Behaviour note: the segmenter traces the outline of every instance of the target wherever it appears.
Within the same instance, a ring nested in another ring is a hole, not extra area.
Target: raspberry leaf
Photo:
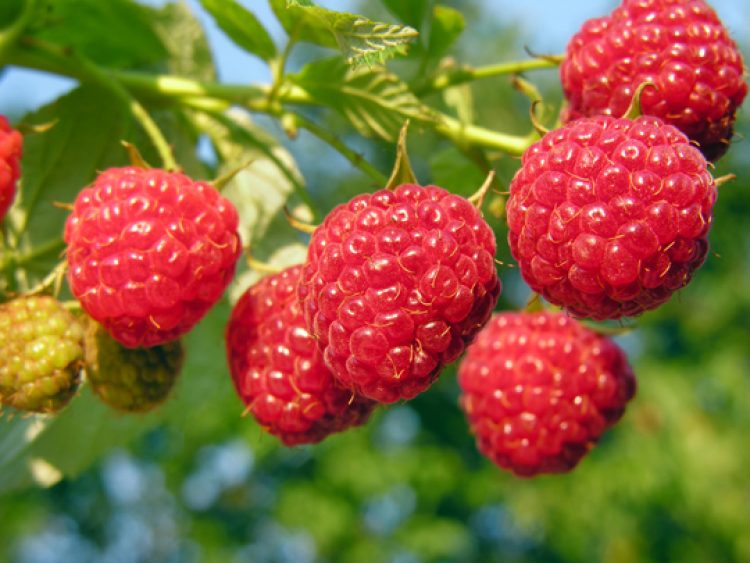
[[[389,142],[394,142],[405,118],[425,122],[433,119],[428,108],[417,99],[404,82],[381,66],[349,68],[343,59],[335,57],[308,64],[297,74],[290,77],[295,83],[303,88],[316,102],[333,108],[342,113],[361,134],[367,137],[379,137]]]
[[[433,7],[432,18],[429,40],[427,49],[430,57],[435,58],[439,58],[449,49],[462,33],[466,24],[464,17],[460,11],[447,6],[437,5]]]
[[[201,23],[187,5],[181,1],[177,3],[169,3],[159,9],[151,8],[151,16],[156,30],[169,53],[167,64],[168,71],[175,74],[189,76],[203,80],[214,80],[216,76],[212,55]]]
[[[62,248],[59,243],[67,211],[52,206],[53,202],[71,202],[79,190],[91,180],[97,169],[102,169],[115,160],[126,156],[119,141],[128,136],[128,123],[123,106],[106,92],[94,87],[81,87],[25,118],[24,123],[46,123],[57,120],[55,127],[42,134],[28,136],[25,141],[22,165],[24,176],[15,207],[6,220],[10,227],[8,241],[10,248],[37,252],[46,246],[50,248],[26,265],[31,275],[29,284],[37,283],[54,265]],[[87,111],[92,107],[98,107],[98,112]]]
[[[271,37],[255,15],[234,0],[201,0],[201,4],[211,15],[222,30],[239,46],[249,52],[265,60],[269,60],[276,56],[276,47]]]
[[[53,2],[38,2],[40,15],[35,18],[35,24],[38,28],[34,36],[45,41],[56,43],[67,48],[73,48],[80,54],[98,63],[114,67],[125,68],[156,63],[166,60],[168,51],[156,32],[148,10],[132,0],[109,0],[105,2],[94,0],[57,0]]]
[[[413,0],[406,2],[402,0],[380,0],[389,11],[407,25],[417,28],[421,27],[428,13],[431,2],[428,0]]]
[[[339,48],[351,65],[383,63],[387,59],[404,53],[407,44],[418,37],[418,32],[412,27],[375,22],[358,15],[330,10],[316,6],[310,0],[272,0],[271,5],[280,22],[292,38],[314,43],[325,47]]]

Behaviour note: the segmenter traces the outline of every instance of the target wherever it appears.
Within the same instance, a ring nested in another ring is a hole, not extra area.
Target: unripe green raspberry
[[[93,390],[102,401],[113,408],[126,412],[147,412],[164,402],[171,390],[181,370],[184,356],[183,348],[179,340],[148,348],[126,348],[111,337],[102,326],[92,320],[86,334],[86,373]]]
[[[78,389],[83,356],[83,328],[73,316],[55,299],[49,296],[32,296],[17,298],[0,306],[0,402],[16,409],[40,413],[55,413],[68,403]]]

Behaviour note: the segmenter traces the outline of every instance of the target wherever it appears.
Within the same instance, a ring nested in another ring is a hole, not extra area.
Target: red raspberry
[[[180,173],[126,167],[109,169],[98,176],[94,183],[80,192],[65,226],[69,284],[72,292],[89,315],[102,324],[113,337],[127,347],[150,347],[171,341],[188,332],[220,297],[233,276],[241,248],[237,232],[238,216],[232,204],[207,183],[194,181]]]
[[[705,159],[683,134],[654,117],[641,117],[634,121],[601,116],[580,119],[546,135],[523,154],[522,165],[511,183],[507,211],[510,247],[524,278],[532,288],[551,302],[564,307],[577,316],[610,319],[636,315],[658,306],[690,281],[693,273],[704,261],[708,248],[707,237],[717,193]]]
[[[588,20],[570,42],[560,72],[562,85],[569,102],[566,119],[602,114],[618,117],[624,115],[638,86],[645,82],[652,82],[657,88],[646,88],[641,95],[642,112],[654,115],[679,128],[692,140],[697,142],[707,159],[716,160],[725,152],[732,135],[736,109],[740,106],[747,92],[741,53],[714,11],[702,0],[625,0],[610,16]]]
[[[256,419],[267,431],[281,439],[283,443],[289,446],[307,443],[317,443],[329,435],[366,422],[376,403],[362,398],[339,386],[325,365],[314,339],[305,328],[302,312],[295,293],[301,267],[295,266],[275,275],[268,276],[247,290],[234,307],[226,332],[227,351],[230,369],[236,390]]]
[[[326,363],[340,383],[369,398],[385,403],[412,398],[427,388],[437,377],[443,365],[453,361],[463,352],[465,345],[487,321],[500,293],[501,285],[493,262],[496,248],[494,234],[477,210],[465,199],[438,187],[404,184],[391,191],[385,190],[359,196],[333,210],[312,236],[308,257],[300,278],[299,294],[308,328],[318,338]]]
[[[462,392],[460,403],[476,436],[478,449],[496,464],[521,476],[531,476],[541,473],[556,473],[570,471],[594,445],[603,432],[620,419],[627,403],[635,394],[636,382],[623,351],[611,340],[590,330],[563,313],[505,313],[496,315],[470,346],[459,368],[458,379]]]
[[[6,118],[0,115],[0,222],[3,219],[8,209],[11,205],[15,197],[17,181],[20,175],[20,161],[22,153],[23,138],[19,132],[11,128]]]

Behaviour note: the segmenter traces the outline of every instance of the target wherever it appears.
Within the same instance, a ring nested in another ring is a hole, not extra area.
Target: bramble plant
[[[611,15],[587,20],[561,55],[528,53],[519,60],[478,66],[456,61],[466,19],[460,10],[426,1],[381,0],[372,18],[316,6],[311,0],[267,0],[285,35],[278,41],[253,11],[236,0],[199,0],[206,14],[237,47],[267,64],[268,83],[230,84],[219,80],[201,22],[185,3],[146,6],[133,0],[13,0],[0,7],[0,64],[55,74],[76,81],[71,91],[10,125],[0,116],[0,446],[17,445],[6,455],[0,450],[0,492],[75,476],[115,448],[162,424],[185,427],[185,440],[201,440],[190,432],[185,412],[196,420],[211,410],[251,415],[275,445],[316,444],[315,449],[368,431],[391,410],[448,393],[452,406],[439,403],[445,417],[462,416],[479,452],[499,467],[522,477],[567,472],[588,465],[584,457],[630,408],[644,425],[634,378],[640,374],[613,337],[634,330],[664,305],[679,311],[682,292],[710,259],[710,229],[723,220],[717,199],[722,184],[734,176],[716,177],[724,153],[731,155],[738,110],[747,94],[742,54],[713,9],[702,0],[623,0]],[[310,143],[327,158],[344,158],[314,179],[291,156],[297,143]],[[491,77],[504,77],[496,99],[472,94]],[[546,71],[557,87],[551,98],[530,77]],[[85,449],[56,445],[89,430]],[[489,121],[486,107],[503,105],[506,116]],[[524,279],[529,294],[514,300]],[[254,426],[247,417],[232,428]]]

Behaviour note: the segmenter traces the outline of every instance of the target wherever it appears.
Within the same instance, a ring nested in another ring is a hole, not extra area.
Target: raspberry
[[[620,419],[627,403],[635,394],[636,382],[624,353],[613,341],[590,330],[563,313],[505,313],[496,315],[470,346],[459,368],[458,379],[462,392],[460,403],[468,418],[480,451],[498,465],[520,476],[531,476],[541,473],[556,473],[570,471],[593,446],[604,431]]]
[[[638,86],[646,82],[652,82],[656,88],[646,88],[641,97],[642,113],[657,116],[680,129],[692,140],[697,142],[707,159],[716,160],[726,151],[732,134],[736,111],[747,93],[741,53],[714,11],[702,0],[625,0],[610,16],[588,20],[570,42],[560,69],[561,82],[569,104],[565,119],[602,114],[618,117],[624,115]]]
[[[234,308],[226,332],[227,351],[231,374],[237,392],[260,424],[288,446],[306,443],[317,443],[330,434],[365,423],[376,403],[355,395],[338,385],[324,363],[315,341],[305,328],[301,309],[295,294],[301,266],[295,266],[275,275],[268,276],[245,292]]]
[[[74,395],[79,385],[83,354],[83,329],[71,314],[56,300],[49,296],[19,297],[0,306],[0,402],[20,410],[41,413],[54,413],[64,407]]]
[[[340,383],[365,396],[383,403],[412,398],[427,388],[438,376],[442,366],[453,361],[463,352],[465,345],[489,318],[502,288],[493,262],[496,248],[494,234],[477,210],[466,200],[439,187],[404,184],[391,191],[384,190],[358,196],[333,210],[313,234],[306,263],[302,271],[298,293],[308,328],[319,341],[326,364]]]
[[[106,404],[118,410],[126,412],[148,412],[163,403],[171,391],[183,365],[184,354],[181,342],[177,340],[161,345],[148,348],[129,349],[124,347],[107,333],[101,325],[92,321],[89,326],[86,335],[85,357],[87,378],[97,396]]]
[[[88,314],[103,325],[113,337],[127,347],[150,347],[173,340],[188,332],[221,296],[233,276],[241,248],[237,232],[238,216],[232,204],[207,183],[194,181],[180,173],[127,167],[110,169],[99,175],[93,184],[80,192],[65,226],[65,239],[67,243],[68,277],[71,290]]]
[[[510,247],[524,278],[532,288],[551,302],[564,307],[576,316],[611,319],[637,315],[662,304],[677,290],[685,286],[705,259],[708,247],[707,238],[717,191],[704,158],[682,133],[655,117],[642,116],[635,121],[600,116],[580,119],[546,135],[523,154],[522,165],[511,182],[507,211]]]
[[[20,174],[20,162],[22,151],[23,138],[19,132],[11,128],[6,118],[0,115],[0,222],[3,219],[15,196],[16,190],[16,184]]]

